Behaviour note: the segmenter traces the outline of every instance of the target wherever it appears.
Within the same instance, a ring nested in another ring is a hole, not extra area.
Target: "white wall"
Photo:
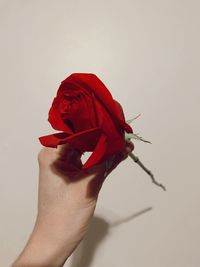
[[[200,197],[199,193],[200,183],[199,151],[200,145],[199,101],[200,97],[199,78],[200,56],[200,19],[199,14],[200,2],[193,0],[148,0],[144,1],[128,0],[119,1],[109,0],[62,0],[56,1],[48,0],[0,0],[0,53],[1,81],[0,114],[0,162],[1,166],[0,199],[1,224],[0,229],[0,266],[9,266],[23,247],[34,225],[37,203],[37,183],[38,175],[37,154],[41,147],[37,138],[53,131],[47,121],[47,113],[53,98],[61,81],[73,72],[91,72],[97,74],[110,90],[114,98],[122,104],[127,120],[142,112],[133,125],[135,132],[139,132],[143,137],[152,141],[153,145],[135,142],[135,152],[154,173],[157,178],[167,186],[167,193],[150,183],[149,177],[129,158],[118,167],[107,179],[102,189],[93,223],[88,234],[77,250],[70,258],[65,266],[78,267],[134,267],[200,267]],[[111,226],[116,223],[116,227]]]

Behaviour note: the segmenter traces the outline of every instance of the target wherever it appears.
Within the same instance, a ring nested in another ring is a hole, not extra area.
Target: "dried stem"
[[[166,190],[165,186],[160,183],[159,183],[155,180],[154,176],[150,170],[146,168],[137,156],[135,156],[132,152],[128,154],[130,155],[129,156],[143,169],[151,178],[152,182],[156,185],[160,187],[165,191],[166,191]]]

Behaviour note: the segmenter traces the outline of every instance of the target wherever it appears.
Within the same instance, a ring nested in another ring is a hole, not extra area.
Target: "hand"
[[[127,142],[126,149],[98,165],[96,165],[87,170],[81,170],[82,163],[81,158],[81,153],[68,144],[58,146],[58,148],[43,148],[38,155],[39,169],[38,211],[37,217],[33,231],[24,249],[16,261],[12,266],[15,267],[57,266],[62,266],[83,238],[88,228],[95,209],[99,193],[106,176],[113,171],[118,165],[122,161],[128,157],[128,153],[134,149],[133,143]],[[104,176],[106,170],[108,174]]]

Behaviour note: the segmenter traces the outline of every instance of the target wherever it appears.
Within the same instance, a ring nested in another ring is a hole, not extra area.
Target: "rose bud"
[[[114,99],[109,91],[102,81],[95,75],[90,73],[89,73],[73,73],[63,81],[61,83],[48,114],[48,120],[54,129],[61,132],[39,137],[40,142],[43,146],[56,148],[59,145],[68,143],[72,145],[75,149],[79,149],[82,153],[87,152],[93,152],[81,168],[86,169],[96,164],[100,163],[109,157],[123,150],[126,146],[125,133],[133,133],[133,129],[125,120],[122,105]]]

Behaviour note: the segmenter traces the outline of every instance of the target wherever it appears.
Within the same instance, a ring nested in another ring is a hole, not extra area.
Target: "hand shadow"
[[[88,267],[92,266],[93,260],[96,252],[99,246],[102,242],[109,234],[109,229],[120,225],[123,223],[126,223],[142,215],[147,212],[152,210],[152,206],[144,209],[125,218],[119,220],[113,223],[108,223],[105,219],[98,216],[94,216],[92,220],[87,233],[85,237],[81,242],[72,255],[72,260],[70,266],[71,267]]]

